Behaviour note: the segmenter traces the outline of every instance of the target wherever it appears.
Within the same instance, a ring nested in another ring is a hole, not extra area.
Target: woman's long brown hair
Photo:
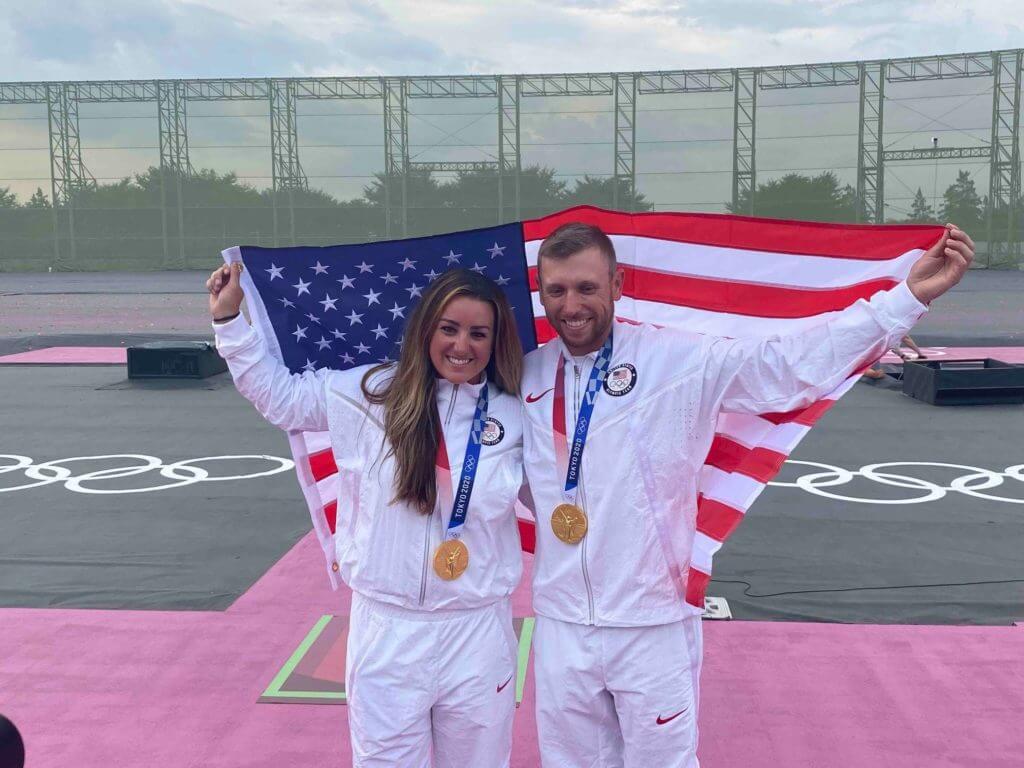
[[[475,272],[462,268],[444,273],[431,284],[412,313],[405,327],[404,340],[399,361],[374,367],[364,375],[361,386],[365,397],[372,404],[383,405],[385,438],[396,464],[395,493],[391,503],[403,502],[425,514],[433,512],[437,497],[435,463],[442,426],[436,404],[438,374],[431,361],[429,350],[431,339],[449,302],[458,297],[468,297],[490,304],[494,315],[493,352],[486,368],[486,380],[509,394],[518,395],[523,355],[512,310],[504,293],[493,281]],[[394,376],[382,387],[371,390],[369,383],[374,374],[394,367]]]

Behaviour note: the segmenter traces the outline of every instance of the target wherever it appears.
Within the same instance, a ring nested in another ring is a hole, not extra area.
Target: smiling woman
[[[510,596],[520,579],[522,568],[515,505],[522,486],[522,415],[518,397],[522,352],[510,303],[496,283],[471,270],[457,269],[435,276],[406,323],[399,361],[344,370],[320,369],[294,374],[267,351],[266,342],[240,316],[242,267],[239,263],[214,271],[207,284],[219,351],[226,359],[237,387],[269,421],[284,429],[328,431],[337,471],[328,482],[337,483],[338,515],[331,549],[332,569],[353,591],[346,675],[354,765],[372,765],[509,766],[515,689],[507,685],[517,666],[518,646],[512,626]]]

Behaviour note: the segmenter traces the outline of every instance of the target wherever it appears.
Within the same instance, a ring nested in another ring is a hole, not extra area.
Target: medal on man
[[[564,503],[557,506],[553,512],[551,518],[552,529],[557,538],[568,544],[578,544],[585,536],[588,529],[588,522],[586,514],[581,507],[574,504]]]

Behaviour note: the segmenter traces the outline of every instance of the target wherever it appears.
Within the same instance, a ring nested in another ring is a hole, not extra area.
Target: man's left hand
[[[943,294],[959,282],[970,267],[974,257],[974,243],[968,235],[953,224],[946,224],[946,230],[936,243],[918,259],[912,268],[907,279],[908,288],[920,302],[926,305]]]

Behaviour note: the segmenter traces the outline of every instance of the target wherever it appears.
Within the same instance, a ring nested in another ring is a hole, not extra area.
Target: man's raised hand
[[[209,307],[211,315],[215,320],[228,318],[238,314],[244,295],[240,282],[242,263],[237,262],[230,265],[225,265],[214,271],[206,282],[206,286],[209,293]]]
[[[907,279],[908,286],[918,301],[926,305],[943,294],[959,282],[970,267],[974,257],[974,243],[968,235],[953,224],[947,224],[945,231],[936,243],[915,262]]]

